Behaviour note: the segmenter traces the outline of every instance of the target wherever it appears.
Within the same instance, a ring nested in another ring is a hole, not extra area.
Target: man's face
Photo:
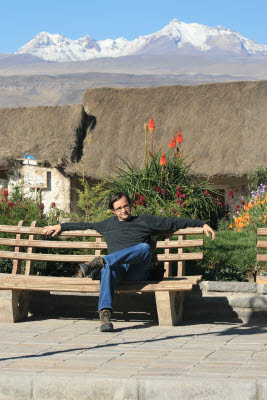
[[[119,221],[124,221],[128,219],[131,215],[131,207],[126,197],[123,197],[117,201],[113,203],[113,208],[112,212],[118,217]]]

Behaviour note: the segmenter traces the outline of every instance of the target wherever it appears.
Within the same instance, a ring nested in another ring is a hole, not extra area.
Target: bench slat
[[[0,232],[7,233],[16,233],[27,234],[40,235],[44,235],[44,228],[38,227],[30,228],[32,227],[22,227],[7,225],[0,225]],[[79,236],[83,236],[90,237],[90,236],[97,237],[102,237],[102,235],[94,230],[76,230],[74,231],[66,231],[62,232],[59,236],[75,237]]]
[[[88,292],[99,293],[99,281],[93,281],[90,279],[80,278],[51,277],[16,275],[4,274],[0,274],[0,289],[18,289],[44,291],[54,291],[77,292]],[[116,289],[117,292],[143,292],[166,291],[187,291],[192,290],[192,286],[199,281],[198,277],[182,277],[174,279],[165,280],[158,282],[139,281],[127,282],[121,282]]]
[[[267,228],[258,228],[257,233],[258,235],[262,235],[263,236],[267,235]]]
[[[0,257],[10,259],[24,260],[39,261],[46,261],[67,262],[77,262],[75,263],[91,261],[95,258],[95,255],[72,255],[50,254],[34,253],[30,254],[28,253],[18,252],[0,251]]]
[[[4,238],[0,238],[0,245],[12,246],[25,247],[51,248],[55,248],[82,249],[107,249],[107,244],[104,242],[83,242],[61,241],[52,241],[38,240],[16,239]]]
[[[158,261],[169,261],[188,260],[199,260],[203,259],[203,253],[199,252],[200,253],[192,253],[174,254],[159,254],[157,255]]]
[[[60,241],[50,241],[40,240],[18,239],[4,238],[0,238],[0,245],[23,247],[53,248],[86,249],[107,249],[107,245],[106,242],[82,242]],[[203,239],[199,239],[195,240],[191,240],[177,241],[173,240],[156,242],[156,248],[174,248],[181,247],[185,248],[188,247],[203,246]]]
[[[203,239],[198,239],[194,240],[185,240],[179,241],[181,240],[175,241],[176,240],[162,241],[158,241],[156,245],[156,248],[178,248],[178,247],[182,248],[200,246],[198,247],[203,246]]]
[[[22,227],[7,225],[0,225],[0,232],[9,233],[33,234],[36,235],[44,235],[44,228],[38,227],[30,228],[32,227]],[[103,236],[94,230],[87,229],[89,230],[85,230],[65,231],[60,234],[60,236],[70,236],[68,237],[84,236],[88,237],[90,236],[99,237]],[[181,229],[177,231],[172,233],[172,235],[180,235],[178,234],[188,235],[203,234],[203,228],[193,227],[195,228],[189,228]],[[160,233],[154,233],[154,236],[158,236],[171,235],[166,233],[158,234]]]
[[[257,257],[257,261],[267,261],[267,254],[258,254]]]
[[[10,259],[20,260],[43,261],[68,262],[76,262],[76,263],[92,261],[95,257],[95,255],[73,255],[53,254],[33,253],[31,254],[23,252],[0,251],[0,257]],[[203,253],[184,253],[182,254],[161,254],[157,255],[158,261],[167,261],[188,260],[199,260],[203,259]]]
[[[257,248],[267,248],[267,241],[263,241],[259,240],[257,244]]]

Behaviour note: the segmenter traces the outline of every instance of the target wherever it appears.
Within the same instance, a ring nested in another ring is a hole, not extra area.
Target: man
[[[211,235],[214,241],[215,234],[211,227],[201,220],[196,220],[181,218],[177,218],[157,217],[144,214],[137,217],[131,215],[131,204],[129,196],[121,191],[111,196],[109,206],[114,216],[100,222],[88,223],[83,222],[75,223],[64,223],[57,225],[45,227],[45,234],[55,236],[62,231],[94,229],[103,235],[108,247],[108,255],[101,257],[97,257],[91,262],[81,266],[83,276],[92,275],[100,271],[101,275],[99,303],[98,307],[100,319],[100,332],[113,331],[113,326],[111,322],[112,304],[115,286],[120,280],[147,280],[148,272],[152,254],[150,244],[152,232],[157,233],[173,232],[186,227],[202,227],[207,236]]]

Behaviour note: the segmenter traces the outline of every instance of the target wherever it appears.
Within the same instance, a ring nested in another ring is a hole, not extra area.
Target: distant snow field
[[[44,60],[60,62],[77,61],[82,61],[104,57],[117,57],[133,55],[170,54],[214,54],[218,55],[222,54],[246,56],[267,56],[267,46],[258,44],[252,40],[246,38],[234,31],[220,26],[215,27],[211,27],[194,23],[186,23],[173,19],[166,27],[153,34],[139,37],[131,41],[124,38],[102,40],[98,41],[87,35],[77,40],[72,40],[58,34],[51,34],[46,32],[42,32],[37,35],[30,41],[20,48],[15,54],[31,54]]]

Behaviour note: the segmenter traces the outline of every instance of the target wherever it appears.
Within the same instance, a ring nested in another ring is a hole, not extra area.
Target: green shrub
[[[133,200],[133,212],[136,216],[141,213],[146,213],[161,216],[172,216],[194,218],[192,219],[200,218],[215,227],[220,217],[226,214],[223,204],[218,197],[218,193],[213,189],[209,181],[199,181],[194,175],[192,171],[192,165],[180,158],[170,155],[166,157],[167,162],[164,167],[160,166],[160,154],[156,152],[145,167],[139,167],[123,160],[124,168],[118,168],[116,176],[109,180],[110,192],[126,192]]]
[[[249,174],[248,175],[248,185],[250,192],[252,191],[256,191],[260,184],[267,185],[267,167],[262,166],[260,165],[253,171]]]

